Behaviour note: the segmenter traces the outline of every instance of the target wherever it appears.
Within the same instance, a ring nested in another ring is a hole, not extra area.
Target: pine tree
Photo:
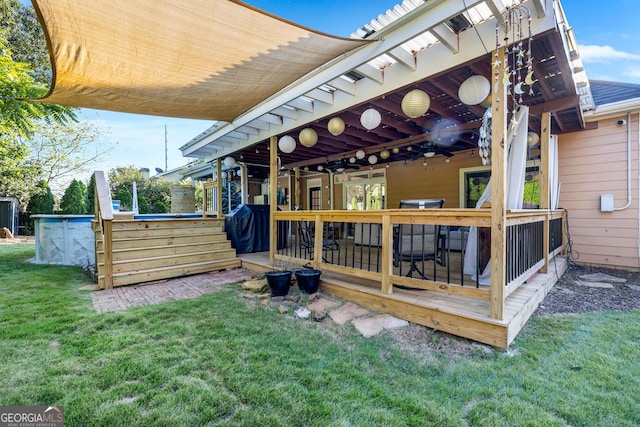
[[[95,174],[92,174],[87,187],[86,210],[88,215],[95,215]]]
[[[85,186],[81,181],[74,179],[66,190],[61,201],[60,207],[63,214],[68,214],[81,215],[86,214],[86,208],[87,190]]]

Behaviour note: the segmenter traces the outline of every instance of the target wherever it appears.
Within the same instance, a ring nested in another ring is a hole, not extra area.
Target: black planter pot
[[[318,290],[321,272],[320,270],[310,269],[303,269],[299,270],[296,270],[295,274],[298,285],[301,291],[305,293],[310,294],[317,292]]]
[[[285,296],[288,294],[291,282],[292,271],[272,271],[270,272],[266,272],[265,274],[272,296]]]

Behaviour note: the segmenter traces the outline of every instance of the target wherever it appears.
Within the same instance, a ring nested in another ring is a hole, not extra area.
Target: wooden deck
[[[497,320],[490,317],[490,302],[486,300],[439,292],[406,290],[395,287],[390,295],[381,294],[381,282],[333,272],[323,272],[321,279],[321,291],[349,300],[373,310],[390,314],[409,321],[496,347],[505,349],[514,339],[553,286],[566,270],[567,262],[563,257],[557,256],[549,264],[549,272],[545,274],[539,273],[520,286],[505,299],[504,320]],[[243,267],[256,271],[271,271],[268,252],[255,253],[239,255]]]

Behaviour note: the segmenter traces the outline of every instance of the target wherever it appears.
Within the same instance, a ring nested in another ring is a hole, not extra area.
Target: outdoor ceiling
[[[312,127],[319,136],[317,144],[309,149],[298,143],[293,153],[278,153],[283,167],[309,166],[312,171],[322,164],[324,170],[352,165],[348,161],[358,149],[366,152],[367,156],[356,164],[368,166],[368,154],[378,154],[378,163],[385,162],[379,156],[379,151],[397,149],[386,161],[417,160],[426,151],[449,155],[461,150],[477,148],[478,132],[486,107],[465,105],[458,99],[458,87],[471,75],[481,75],[493,81],[492,52],[495,48],[496,17],[515,2],[507,0],[468,1],[465,9],[463,2],[406,0],[361,29],[353,36],[375,38],[379,41],[360,50],[364,55],[360,60],[344,61],[332,70],[326,70],[284,90],[253,108],[250,114],[241,116],[231,123],[219,125],[196,137],[181,148],[184,156],[212,159],[229,155],[248,164],[269,164],[269,137],[289,135],[297,140],[301,129]],[[573,132],[584,128],[583,111],[593,103],[572,34],[559,4],[554,8],[552,0],[529,0],[519,2],[531,12],[533,37],[532,48],[534,76],[533,95],[523,95],[523,103],[531,107],[530,127],[539,133],[541,112],[552,112],[552,133]],[[416,87],[430,94],[431,102],[428,112],[422,117],[410,120],[401,111],[401,102],[404,95]],[[367,131],[360,122],[361,113],[372,106],[382,114],[382,125]],[[327,129],[327,122],[338,115],[347,124],[344,133],[334,137]]]

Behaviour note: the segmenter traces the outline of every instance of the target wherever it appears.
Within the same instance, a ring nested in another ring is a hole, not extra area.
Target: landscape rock
[[[316,322],[320,322],[324,320],[326,318],[327,314],[326,312],[322,311],[317,311],[315,312],[313,317]]]
[[[317,292],[310,295],[309,296],[307,300],[308,303],[312,303],[313,302],[319,298],[320,298],[320,293]]]
[[[279,305],[277,309],[277,310],[280,314],[284,314],[288,312],[289,311],[289,307],[285,305]]]
[[[301,296],[299,295],[289,295],[284,298],[286,299],[284,300],[293,302],[297,303],[300,302],[301,298]]]
[[[309,319],[311,315],[311,311],[304,307],[299,307],[299,308],[295,310],[294,315],[296,318],[303,319]]]
[[[615,287],[610,283],[591,281],[586,281],[576,280],[574,283],[579,286],[582,286],[594,288],[612,289]]]
[[[578,276],[584,281],[593,282],[623,283],[625,283],[628,281],[626,279],[607,274],[600,272],[596,273]]]
[[[257,293],[265,293],[268,289],[268,285],[266,279],[259,279],[257,280],[252,280],[246,281],[241,285],[242,289],[252,292]]]

